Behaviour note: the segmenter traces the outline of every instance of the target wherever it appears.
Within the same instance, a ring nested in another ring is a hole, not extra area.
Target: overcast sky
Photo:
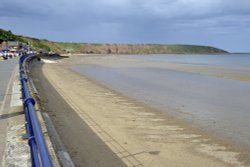
[[[0,0],[0,28],[9,29],[14,33],[57,41],[82,42],[129,43],[146,43],[179,44],[190,44],[209,45],[217,47],[233,52],[250,52],[250,0]]]

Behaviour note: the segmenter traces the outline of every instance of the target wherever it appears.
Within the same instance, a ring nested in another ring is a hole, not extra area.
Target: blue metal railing
[[[34,56],[33,54],[26,54],[22,56],[21,56],[19,60],[20,75],[21,87],[22,96],[24,113],[25,113],[25,118],[26,124],[25,122],[26,132],[26,136],[28,139],[28,143],[30,147],[30,150],[32,167],[52,167],[50,156],[48,152],[47,147],[45,143],[41,129],[37,116],[36,112],[34,108],[35,103],[34,99],[30,96],[27,83],[27,78],[25,72],[24,65],[26,60]]]

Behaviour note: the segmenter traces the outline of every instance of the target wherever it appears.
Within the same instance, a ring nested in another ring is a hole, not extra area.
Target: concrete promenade
[[[24,120],[24,115],[22,111],[22,103],[20,97],[21,97],[20,86],[18,78],[18,58],[13,58],[15,59],[11,59],[4,61],[0,61],[0,79],[1,77],[0,84],[0,141],[1,139],[0,148],[0,158],[1,166],[12,166],[10,165],[19,166],[29,166],[30,162],[29,161],[30,158],[29,153],[29,148],[27,144],[27,141],[22,139],[22,134],[25,133]]]

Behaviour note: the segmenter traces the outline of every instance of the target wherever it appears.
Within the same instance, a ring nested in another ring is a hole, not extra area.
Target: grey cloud
[[[230,37],[238,39],[238,43],[247,41],[242,34],[249,37],[250,17],[250,0],[151,0],[93,0],[89,1],[75,0],[1,0],[0,7],[0,19],[5,19],[5,28],[14,29],[19,32],[29,34],[54,40],[104,42],[134,43],[139,42],[151,43],[155,42],[160,43],[179,43],[190,43],[218,45],[227,48],[233,47],[231,43],[226,45],[227,41]],[[18,22],[24,22],[27,26],[22,25],[22,31],[14,25],[16,24],[13,18],[18,18]],[[29,25],[37,30],[25,30],[25,28],[30,29]],[[224,39],[226,44],[221,44]]]
[[[14,17],[19,18],[26,17],[30,17],[32,18],[36,16],[39,17],[43,16],[47,16],[51,15],[52,11],[53,11],[51,7],[46,3],[44,1],[34,0],[1,0],[0,11],[0,17]]]

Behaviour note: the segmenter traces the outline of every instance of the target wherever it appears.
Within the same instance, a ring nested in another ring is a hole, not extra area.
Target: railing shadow
[[[21,115],[24,115],[24,112],[22,111],[18,111],[20,112],[17,112],[5,114],[0,115],[0,120],[6,119],[14,117]]]

